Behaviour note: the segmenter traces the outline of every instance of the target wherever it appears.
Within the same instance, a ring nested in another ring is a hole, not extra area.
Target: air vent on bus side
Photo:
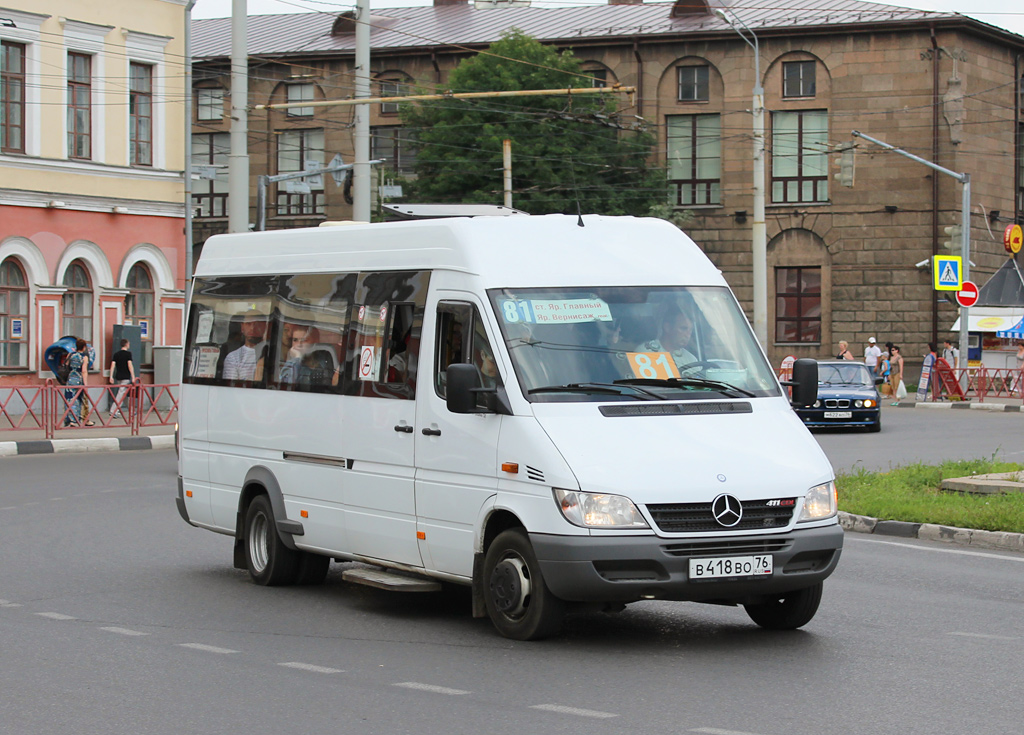
[[[527,478],[531,480],[543,483],[545,479],[543,472],[527,465],[526,470]]]

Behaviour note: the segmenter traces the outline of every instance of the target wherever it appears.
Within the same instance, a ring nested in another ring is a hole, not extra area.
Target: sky
[[[1024,36],[1024,4],[1019,0],[975,0],[971,4],[973,9],[967,14],[981,21],[1004,28]],[[355,0],[248,0],[247,4],[249,15],[324,11],[334,13],[355,8]],[[947,12],[964,12],[965,0],[882,0],[882,4]],[[232,0],[198,0],[192,12],[194,18],[206,18],[227,17],[231,15]],[[372,8],[430,6],[433,0],[370,0]],[[604,4],[607,0],[533,0],[537,7],[567,7],[590,4]]]

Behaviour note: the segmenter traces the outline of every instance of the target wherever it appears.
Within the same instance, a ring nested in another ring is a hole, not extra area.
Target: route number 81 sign
[[[680,374],[670,353],[666,352],[627,352],[627,356],[631,368],[636,378],[649,379],[660,379],[679,378]]]

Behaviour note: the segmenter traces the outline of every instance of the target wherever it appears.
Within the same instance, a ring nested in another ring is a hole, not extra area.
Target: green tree
[[[415,132],[418,143],[416,174],[409,196],[420,201],[459,203],[502,203],[502,140],[512,140],[513,206],[533,214],[577,211],[577,200],[582,213],[647,215],[652,205],[666,200],[665,172],[647,163],[655,139],[649,133],[626,129],[618,120],[615,94],[541,97],[537,96],[430,101],[402,106],[403,123]],[[589,81],[571,51],[558,52],[513,28],[483,54],[464,60],[451,74],[449,82],[452,92],[552,89],[589,86]]]

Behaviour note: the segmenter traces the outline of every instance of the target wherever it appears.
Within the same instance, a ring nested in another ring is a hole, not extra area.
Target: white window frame
[[[300,83],[288,83],[286,86],[286,102],[291,103],[311,102],[315,100],[315,84],[311,82],[302,82]],[[296,107],[287,107],[286,111],[287,117],[312,117],[315,113],[315,108],[311,107]]]
[[[92,153],[90,162],[106,162],[106,105],[102,104],[106,94],[106,76],[104,46],[105,38],[115,27],[94,24],[76,20],[66,19],[64,23],[65,52],[64,59],[64,75],[66,80],[69,75],[68,54],[73,52],[92,56],[91,83],[91,133]],[[71,151],[67,150],[67,121],[65,115],[60,118],[61,132],[64,143],[64,156],[69,159]],[[66,111],[69,101],[66,83],[63,89],[63,105]]]
[[[13,21],[16,27],[0,27],[0,40],[25,44],[25,69],[26,85],[24,97],[25,121],[24,133],[25,139],[25,154],[0,154],[0,157],[26,155],[39,157],[42,153],[41,118],[41,93],[43,85],[40,83],[42,71],[40,55],[40,29],[42,24],[52,16],[4,8],[2,14],[4,18]]]
[[[122,76],[126,81],[130,76],[130,67],[132,63],[146,64],[152,66],[152,143],[153,149],[151,167],[155,169],[166,169],[168,147],[166,143],[167,127],[166,119],[167,115],[166,90],[165,78],[168,72],[165,60],[165,48],[172,39],[168,37],[126,30],[122,30],[122,34],[125,38],[125,57]],[[130,129],[130,115],[128,101],[130,95],[127,80],[124,86],[124,128],[126,132]],[[131,166],[129,137],[126,133],[123,151],[124,161]]]
[[[226,97],[226,90],[222,87],[195,87],[196,101],[196,120],[201,122],[218,121],[222,121],[224,117],[224,104]],[[204,110],[214,112],[213,116],[207,116],[203,114]],[[202,99],[203,95],[209,95],[209,99],[205,101]]]

